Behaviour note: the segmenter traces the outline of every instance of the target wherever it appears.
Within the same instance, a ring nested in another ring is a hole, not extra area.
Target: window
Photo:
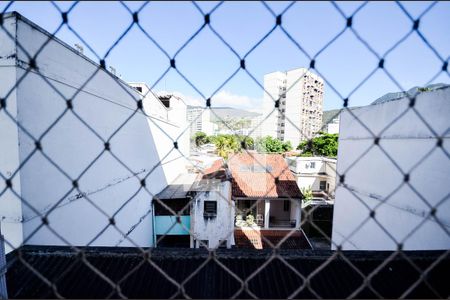
[[[142,87],[135,87],[135,89],[142,93]]]
[[[319,186],[320,190],[326,190],[326,181],[320,181],[320,188]]]
[[[285,212],[290,210],[290,200],[284,200],[283,207],[283,209]]]
[[[215,217],[217,214],[217,202],[215,201],[204,201],[204,217]]]
[[[201,240],[199,241],[198,242],[198,248],[209,248],[209,240]]]
[[[310,162],[310,168],[315,168],[315,162]]]
[[[219,240],[219,243],[218,248],[227,248],[227,240]]]

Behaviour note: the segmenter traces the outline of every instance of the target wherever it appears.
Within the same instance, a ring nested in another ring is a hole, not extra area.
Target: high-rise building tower
[[[283,72],[278,71],[264,75],[264,86],[265,90],[264,97],[263,118],[266,118],[262,125],[261,136],[269,135],[280,139],[284,141],[290,141],[294,149],[301,141],[312,138],[315,134],[321,130],[323,109],[323,79],[317,75],[304,68],[301,68]],[[274,110],[275,104],[274,100],[279,100],[279,108]]]

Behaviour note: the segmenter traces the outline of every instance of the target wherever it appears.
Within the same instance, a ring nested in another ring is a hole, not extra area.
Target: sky
[[[414,23],[396,2],[338,2],[334,5],[330,2],[222,2],[151,2],[146,4],[142,2],[75,2],[68,1],[44,2],[5,2],[0,2],[0,11],[16,11],[51,33],[55,32],[62,20],[60,11],[71,9],[68,15],[68,26],[64,24],[55,35],[69,45],[80,44],[84,49],[84,54],[95,61],[105,58],[106,65],[114,67],[123,80],[130,82],[145,82],[157,92],[166,91],[173,92],[181,96],[190,104],[204,105],[204,99],[212,97],[212,106],[226,106],[258,111],[262,108],[263,90],[263,75],[275,71],[284,71],[300,67],[310,67],[310,58],[315,57],[315,71],[325,79],[324,110],[342,108],[344,98],[349,98],[349,106],[367,105],[385,94],[431,83],[450,83],[449,72],[440,72],[444,61],[448,61],[450,54],[450,2],[436,2],[424,16],[420,16],[433,2],[400,2],[412,19],[420,17],[419,30],[436,53],[414,32],[407,36]],[[131,12],[138,11],[140,28],[135,24],[108,54],[111,47],[133,22]],[[190,39],[204,24],[204,14],[210,13],[210,27],[206,26],[196,35]],[[363,41],[359,40],[346,24],[346,18],[353,15],[352,27]],[[385,59],[384,66],[390,77],[381,69],[375,70],[380,62],[376,55]],[[170,58],[175,58],[176,68],[182,75],[172,68],[161,78],[170,66]],[[282,13],[282,28],[275,26],[276,16]],[[240,68],[240,60],[245,57],[246,71]],[[402,41],[393,51],[386,52],[399,41]],[[327,48],[319,51],[339,34]],[[367,45],[374,51],[368,50]],[[268,36],[260,42],[270,32]]]

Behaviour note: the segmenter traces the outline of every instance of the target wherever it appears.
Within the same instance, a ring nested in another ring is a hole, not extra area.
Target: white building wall
[[[275,72],[264,75],[264,87],[265,91],[263,97],[263,114],[261,117],[261,123],[260,128],[262,129],[257,132],[262,137],[267,136],[278,137],[277,131],[278,115],[279,114],[278,110],[273,111],[275,107],[275,103],[274,100],[277,100],[280,96],[280,91],[285,85],[284,80],[285,82],[286,77],[285,73],[281,72]]]
[[[186,117],[187,113],[187,106],[184,101],[180,98],[173,95],[170,99],[170,108],[168,111],[168,119],[176,124],[181,127],[182,126],[186,127],[187,125],[187,121]]]
[[[192,137],[195,133],[199,132],[203,132],[208,135],[214,135],[217,128],[217,125],[211,122],[211,113],[210,109],[206,109],[202,107],[196,106],[192,106],[187,108],[186,115],[187,122],[190,127],[190,134]]]
[[[215,133],[215,129],[218,127],[212,122],[211,121],[211,110],[209,109],[205,109],[202,114],[201,116],[202,122],[202,130],[205,134],[209,135],[213,135]]]
[[[336,161],[337,160],[323,157],[288,157],[286,160],[288,164],[290,169],[296,177],[297,183],[300,189],[306,188],[310,188],[314,191],[320,190],[320,181],[326,181],[329,186],[329,192],[332,193],[334,192],[336,183]],[[312,162],[314,163],[314,167],[312,167]]]
[[[339,132],[339,118],[336,123],[335,121],[334,123],[334,121],[328,124],[327,123],[327,127],[326,129],[327,133],[332,134],[338,134]]]
[[[286,103],[284,107],[285,109],[285,120],[283,120],[284,126],[284,141],[290,141],[293,148],[296,148],[302,138],[302,118],[304,117],[302,113],[303,103],[303,81],[304,83],[303,75],[308,72],[305,68],[300,68],[287,72],[286,81],[286,97],[285,99]]]
[[[147,107],[148,105],[148,109],[146,110],[150,116],[164,120],[167,120],[169,117],[169,112],[168,107],[167,109],[158,98],[149,88],[145,83],[138,83],[130,82],[132,83],[127,83],[131,86],[136,88],[140,88],[143,92],[138,92],[144,97]]]
[[[134,89],[119,81],[90,61],[59,41],[51,40],[39,55],[37,61],[39,72],[45,79],[33,71],[26,76],[17,89],[17,118],[29,134],[40,139],[44,151],[35,153],[20,169],[20,196],[33,207],[22,205],[22,212],[17,212],[17,205],[9,206],[3,213],[22,220],[24,244],[51,245],[133,246],[131,242],[124,239],[117,229],[109,225],[109,216],[114,216],[116,227],[125,234],[134,225],[139,224],[128,236],[139,246],[152,246],[151,195],[160,192],[184,167],[184,161],[178,150],[166,155],[173,147],[173,141],[180,133],[180,127],[167,120],[146,117],[142,112],[135,113],[136,101],[141,97]],[[2,175],[25,161],[35,148],[34,142],[25,131],[17,128],[19,147],[5,147],[2,139],[2,149],[8,149],[1,161],[9,161],[11,165],[0,164]],[[47,34],[23,20],[18,20],[17,41],[32,56],[48,38]],[[18,50],[17,59],[19,67],[15,68],[18,79],[24,74],[28,59],[22,50]],[[66,111],[66,103],[59,93],[68,99],[72,99],[73,111]],[[188,137],[178,141],[179,149],[188,149]],[[47,214],[49,225],[37,230],[42,223],[41,216]],[[139,180],[153,170],[146,180],[146,191],[142,188]],[[109,141],[111,152],[104,152],[104,142],[99,139],[107,140],[113,135]],[[12,26],[16,17],[5,18],[6,26]],[[1,80],[0,95],[9,87]],[[71,188],[73,179],[77,179],[79,190]],[[14,132],[12,128],[4,130],[2,125],[1,135]],[[144,110],[152,110],[148,101],[144,100]],[[44,132],[56,119],[60,118],[49,132]],[[2,231],[7,239],[10,235],[2,225]],[[0,114],[0,125],[4,123],[4,116]],[[1,44],[2,50],[13,45]],[[82,90],[78,91],[90,77],[92,77]],[[8,78],[9,83],[17,78]],[[14,52],[14,47],[7,50]],[[162,159],[162,167],[158,164]],[[13,142],[13,136],[8,139]]]
[[[230,181],[223,181],[223,182],[216,184],[217,190],[206,192],[199,192],[193,201],[191,212],[191,229],[196,240],[209,240],[209,248],[218,248],[220,240],[227,240],[227,248],[229,248],[235,244],[234,239],[234,229],[235,203],[231,199],[231,186]],[[203,216],[204,212],[204,201],[206,200],[217,201],[217,216],[212,218],[206,218]],[[196,247],[199,247],[198,241]]]
[[[23,241],[22,214],[22,203],[16,195],[21,195],[21,171],[16,169],[20,165],[19,156],[19,139],[17,127],[14,121],[17,117],[17,102],[16,91],[14,87],[16,83],[15,52],[14,41],[8,37],[5,31],[1,29],[0,34],[0,98],[6,100],[6,108],[0,103],[0,144],[1,142],[0,168],[0,230],[6,241],[5,244],[6,251],[9,252],[11,248],[20,246]],[[15,30],[15,22],[10,21],[3,24],[4,29],[13,34]],[[6,189],[5,179],[10,179],[14,192],[10,189]]]
[[[345,110],[341,113],[338,161],[338,174],[345,174],[345,185],[337,185],[334,213],[332,241],[347,250],[392,250],[397,249],[396,243],[402,243],[405,250],[423,250],[450,249],[450,238],[448,234],[450,227],[450,202],[447,198],[450,191],[450,161],[448,155],[450,148],[449,137],[450,87],[434,91],[422,93],[416,97],[415,109],[421,117],[408,108],[410,102],[407,98],[351,110],[365,126],[380,138],[380,145],[391,157],[402,171],[398,169],[378,146],[371,147],[375,142],[370,133],[364,128]],[[436,147],[436,139],[421,118],[427,122],[433,131],[443,138],[442,149]],[[385,233],[373,219],[363,222],[369,216],[370,210],[375,210],[375,219],[392,237]],[[409,182],[413,189],[404,183],[403,173],[410,173]],[[429,217],[430,209],[424,200],[432,207],[436,207],[435,218]],[[356,164],[352,165],[356,159],[367,152]],[[388,129],[383,130],[388,124],[397,119]]]

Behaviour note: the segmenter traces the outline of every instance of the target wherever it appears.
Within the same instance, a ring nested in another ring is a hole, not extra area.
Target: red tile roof
[[[288,165],[280,154],[237,153],[228,160],[228,166],[231,172],[232,178],[232,194],[234,197],[283,198],[303,198],[296,182],[295,178],[290,171]]]
[[[226,180],[227,178],[226,170],[223,159],[219,159],[215,161],[214,161],[212,165],[208,168],[207,168],[201,173],[204,174],[200,177],[203,179],[217,179]]]

